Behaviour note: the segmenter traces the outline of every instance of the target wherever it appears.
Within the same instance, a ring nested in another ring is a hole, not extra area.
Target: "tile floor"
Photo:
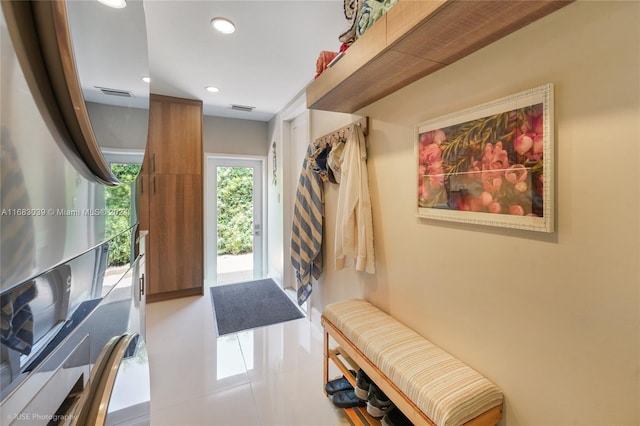
[[[205,288],[205,296],[184,298],[147,305],[147,342],[151,373],[151,425],[187,426],[192,425],[265,425],[291,426],[314,425],[350,425],[344,414],[333,407],[322,391],[322,330],[305,318],[219,337],[215,336],[214,322],[209,291]]]

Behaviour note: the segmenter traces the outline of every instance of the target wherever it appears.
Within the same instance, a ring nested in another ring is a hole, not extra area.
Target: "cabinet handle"
[[[144,296],[145,292],[145,278],[143,273],[142,275],[139,279],[140,291],[140,300],[142,300],[142,296]]]
[[[155,195],[156,192],[156,178],[154,175],[153,182],[153,191]]]
[[[156,170],[156,165],[155,156],[155,152],[152,157],[152,164],[153,172],[157,171]]]

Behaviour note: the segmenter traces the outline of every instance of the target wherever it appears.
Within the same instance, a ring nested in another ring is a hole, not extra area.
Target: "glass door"
[[[261,160],[233,158],[209,157],[207,162],[206,255],[206,284],[211,285],[222,285],[248,281],[263,278],[263,218],[262,197],[263,177]]]

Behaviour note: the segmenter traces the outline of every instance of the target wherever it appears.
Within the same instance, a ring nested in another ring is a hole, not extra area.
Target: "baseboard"
[[[311,323],[316,326],[320,329],[322,329],[321,321],[321,317],[322,313],[314,307],[312,305],[311,309],[311,313],[310,318]]]
[[[311,306],[310,313],[306,312],[305,310],[300,307],[299,308],[305,315],[311,323],[320,329],[322,329],[321,320],[321,312],[315,308],[316,307]],[[297,300],[296,290],[290,288],[283,289],[287,295],[291,298],[293,302],[297,304],[296,298]]]
[[[150,303],[162,301],[184,297],[197,296],[204,296],[204,291],[203,287],[195,287],[197,288],[186,289],[167,292],[151,294],[146,294],[146,303]]]

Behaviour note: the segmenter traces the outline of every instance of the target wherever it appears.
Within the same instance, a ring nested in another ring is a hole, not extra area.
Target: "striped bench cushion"
[[[334,325],[420,409],[438,426],[460,425],[501,404],[503,396],[499,388],[474,370],[366,301],[358,299],[354,299],[329,305],[324,309],[324,316]]]

